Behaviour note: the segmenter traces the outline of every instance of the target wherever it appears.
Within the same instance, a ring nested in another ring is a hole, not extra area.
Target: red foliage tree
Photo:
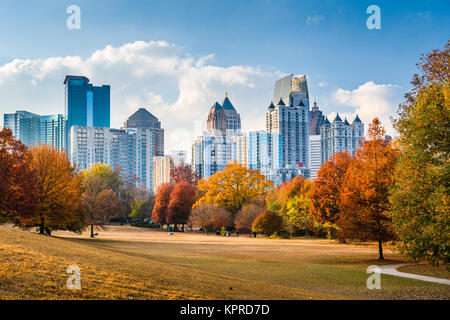
[[[197,185],[199,180],[198,177],[197,173],[192,171],[191,167],[187,165],[182,165],[173,169],[170,174],[173,181],[176,184],[182,181],[185,181],[192,185]]]
[[[170,201],[168,205],[167,214],[167,222],[170,224],[186,224],[190,215],[192,207],[195,202],[196,198],[196,188],[192,185],[186,181],[182,181],[176,184],[172,192]]]
[[[152,212],[152,220],[156,223],[167,224],[167,211],[173,189],[173,184],[167,183],[161,185],[158,189],[156,198],[155,205]]]
[[[14,139],[11,130],[7,129],[3,129],[0,133],[0,215],[21,225],[32,216],[37,209],[38,205],[38,198],[36,182],[36,177],[30,167],[29,164],[31,160],[31,154],[26,147],[21,142]]]

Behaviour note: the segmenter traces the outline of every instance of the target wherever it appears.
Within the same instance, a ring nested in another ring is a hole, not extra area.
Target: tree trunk
[[[383,251],[382,245],[382,241],[380,240],[378,241],[379,255],[379,260],[384,260]]]
[[[44,217],[41,213],[40,218],[40,229],[39,234],[44,235],[45,233],[45,226]]]
[[[94,231],[93,224],[91,224],[91,238],[94,238]]]

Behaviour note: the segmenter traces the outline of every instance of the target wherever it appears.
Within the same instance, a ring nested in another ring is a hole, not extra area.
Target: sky
[[[63,1],[35,0],[23,1],[1,0],[0,5],[0,114],[24,110],[42,114],[64,113],[64,78],[66,74],[86,75],[94,85],[111,84],[111,126],[119,128],[127,117],[141,107],[145,107],[161,120],[165,133],[166,151],[177,149],[189,150],[192,141],[206,124],[207,112],[216,101],[222,102],[226,92],[241,116],[243,130],[263,130],[265,112],[273,95],[274,82],[286,74],[306,74],[311,101],[316,100],[321,110],[333,120],[336,112],[352,121],[357,112],[366,125],[375,117],[379,117],[390,135],[396,135],[389,118],[395,117],[398,105],[409,88],[420,55],[444,46],[450,35],[450,2],[435,0],[410,1],[318,0],[314,1],[186,0],[151,1],[147,0],[110,1],[100,0]],[[80,6],[81,29],[67,29],[66,22],[70,15],[66,11],[70,5]],[[370,4],[380,7],[381,29],[368,29],[366,22],[372,14],[366,12]]]

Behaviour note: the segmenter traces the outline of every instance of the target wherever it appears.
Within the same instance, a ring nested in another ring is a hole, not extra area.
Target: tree
[[[29,166],[32,156],[26,146],[13,138],[11,130],[7,129],[3,129],[0,133],[0,218],[6,221],[12,221],[20,225],[24,223],[34,215],[38,207],[38,194],[36,177]]]
[[[391,220],[387,214],[390,209],[389,198],[389,190],[394,182],[394,170],[398,151],[392,146],[392,142],[386,136],[385,131],[379,120],[375,118],[370,125],[365,139],[360,149],[356,151],[355,158],[350,164],[343,181],[342,192],[340,199],[341,211],[338,224],[345,230],[346,237],[355,239],[377,241],[379,250],[379,259],[384,259],[382,244],[394,238]]]
[[[180,165],[182,166],[175,167],[170,173],[171,178],[175,184],[181,182],[181,181],[185,181],[192,185],[196,186],[198,183],[198,175],[197,173],[192,171],[191,167],[187,165]]]
[[[94,237],[94,226],[101,228],[112,219],[120,217],[122,213],[123,207],[117,194],[122,186],[122,181],[120,178],[118,171],[115,171],[107,165],[103,164],[97,164],[82,172],[82,185],[83,193],[81,197],[83,206],[86,214],[86,222],[90,227],[91,237]]]
[[[265,209],[264,207],[258,206],[254,204],[250,204],[248,205],[244,205],[242,208],[236,215],[234,222],[236,229],[240,231],[241,232],[251,232],[252,228],[252,225],[257,216],[261,214]]]
[[[286,225],[294,227],[298,229],[304,229],[307,237],[308,234],[308,226],[312,230],[312,220],[310,214],[310,203],[311,201],[310,194],[312,182],[302,177],[295,177],[291,183],[287,195],[287,199],[281,211],[281,213]]]
[[[422,56],[418,65],[419,73],[415,74],[411,83],[414,88],[405,95],[406,101],[398,108],[399,118],[394,121],[395,127],[399,133],[398,144],[401,151],[395,171],[395,183],[391,191],[391,199],[392,208],[390,213],[398,239],[397,247],[404,255],[417,261],[424,261],[436,264],[449,262],[450,242],[450,127],[450,93],[449,74],[450,40],[442,50],[433,50],[428,54]]]
[[[172,192],[171,191],[170,200],[167,209],[167,214],[166,219],[169,224],[183,224],[183,229],[188,220],[192,207],[195,202],[196,192],[196,188],[187,181],[182,180],[182,181],[176,184],[175,185]]]
[[[152,214],[152,218],[153,222],[162,224],[167,224],[168,206],[171,198],[171,194],[173,190],[173,185],[169,183],[165,184],[162,184],[158,189],[156,197],[155,204]]]
[[[252,232],[262,233],[268,236],[272,235],[283,230],[283,219],[276,213],[270,210],[266,210],[257,217],[254,221],[252,227]]]
[[[223,208],[217,208],[214,212],[212,216],[211,224],[214,229],[218,230],[224,228],[224,229],[228,229],[233,227],[233,216],[230,212]]]
[[[225,170],[216,173],[208,179],[203,179],[199,181],[198,189],[203,195],[195,204],[194,206],[207,203],[212,203],[219,207],[226,209],[234,215],[241,209],[244,204],[259,196],[264,195],[272,187],[273,183],[269,180],[257,170],[250,170],[245,167],[238,164],[228,164]]]
[[[38,199],[39,204],[34,216],[29,219],[25,224],[28,227],[39,227],[40,234],[49,233],[54,230],[68,230],[78,232],[84,228],[82,213],[80,209],[80,178],[75,169],[71,164],[66,153],[47,145],[38,145],[31,148],[31,152],[32,158],[30,164],[31,169],[34,173],[37,180]]]
[[[212,215],[213,217],[214,212],[218,209],[215,205],[211,204],[203,204],[197,206],[192,209],[191,214],[189,217],[189,223],[198,226],[204,230],[206,232],[213,230]]]
[[[353,158],[349,152],[345,151],[346,152],[337,153],[332,156],[332,158],[324,163],[319,170],[317,178],[313,183],[311,187],[311,214],[314,220],[323,224],[329,224],[330,226],[338,225],[341,211],[340,205],[341,189],[345,179],[345,175]],[[338,237],[342,240],[346,237],[341,227]]]

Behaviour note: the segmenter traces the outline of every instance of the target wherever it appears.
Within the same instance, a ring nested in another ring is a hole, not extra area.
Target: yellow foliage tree
[[[209,178],[200,180],[198,185],[198,189],[203,195],[194,205],[194,207],[204,204],[211,203],[227,210],[233,214],[237,213],[245,204],[258,197],[263,195],[272,188],[273,183],[269,180],[257,170],[250,170],[245,167],[238,164],[228,164],[225,170],[218,172]]]

